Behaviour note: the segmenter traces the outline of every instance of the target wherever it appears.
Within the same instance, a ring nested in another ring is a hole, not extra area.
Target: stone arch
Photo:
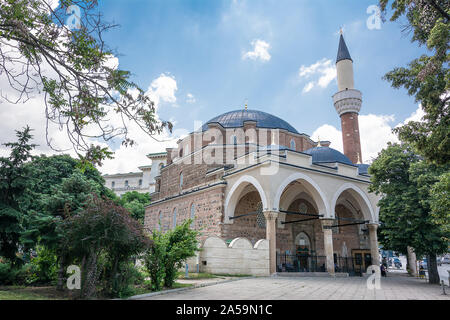
[[[335,210],[337,202],[340,197],[344,191],[348,191],[353,197],[356,201],[360,208],[364,219],[369,220],[373,223],[377,221],[377,217],[367,196],[366,193],[357,186],[351,183],[346,183],[339,188],[335,193],[331,201],[332,215],[335,218]]]
[[[283,194],[286,189],[292,182],[297,181],[301,181],[304,188],[314,201],[319,213],[324,215],[324,217],[330,217],[330,211],[328,202],[327,198],[324,193],[316,182],[310,177],[302,173],[298,172],[294,173],[288,177],[282,182],[277,191],[275,197],[273,201],[274,205],[274,210],[280,210],[280,204],[281,198]]]
[[[225,222],[229,223],[233,222],[229,218],[234,216],[234,212],[237,205],[241,196],[242,192],[249,184],[253,186],[256,190],[260,196],[264,211],[268,209],[268,204],[265,192],[261,185],[257,179],[249,175],[245,175],[238,180],[232,187],[230,191],[227,196],[225,203]]]

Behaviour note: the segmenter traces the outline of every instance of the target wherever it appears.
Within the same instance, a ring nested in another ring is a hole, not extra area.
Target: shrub
[[[177,270],[182,267],[182,263],[188,258],[195,255],[195,252],[198,251],[197,244],[197,232],[190,229],[191,220],[186,220],[183,224],[163,234],[155,230],[151,237],[153,244],[148,250],[144,258],[145,265],[150,275],[152,290],[159,291],[162,287],[161,282],[163,282],[165,287],[171,288],[177,276]]]

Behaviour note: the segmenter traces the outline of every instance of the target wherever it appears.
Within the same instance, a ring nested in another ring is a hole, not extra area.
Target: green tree
[[[443,226],[445,234],[450,235],[450,172],[446,172],[440,176],[438,181],[433,185],[430,191],[431,197],[430,202],[433,218],[437,224],[439,224]],[[450,242],[449,237],[446,241]]]
[[[121,196],[119,203],[130,212],[133,218],[134,218],[143,224],[145,215],[145,207],[149,205],[151,201],[149,193],[140,193],[136,191],[128,192]]]
[[[409,63],[407,67],[398,67],[386,74],[384,78],[391,83],[394,88],[404,87],[410,96],[415,96],[416,101],[420,104],[425,114],[421,122],[414,121],[393,130],[399,135],[401,141],[409,143],[422,155],[428,160],[440,164],[448,163],[450,159],[450,112],[449,108],[450,98],[449,46],[450,42],[450,2],[446,0],[380,0],[381,9],[386,15],[388,4],[392,3],[393,14],[390,20],[395,21],[405,15],[408,22],[405,30],[412,33],[412,41],[425,46],[430,54],[425,54]]]
[[[155,230],[150,238],[154,244],[147,251],[144,257],[145,264],[151,278],[153,290],[160,290],[163,281],[164,286],[170,288],[172,287],[176,278],[177,270],[182,267],[183,262],[188,258],[194,256],[198,250],[198,239],[197,241],[198,232],[190,228],[192,220],[188,219],[181,224],[173,229],[168,231],[164,234]]]
[[[166,126],[171,130],[172,125],[168,122],[157,120],[154,104],[141,88],[130,80],[131,72],[114,67],[111,63],[114,59],[114,53],[104,42],[104,33],[116,26],[104,22],[96,0],[60,0],[58,7],[54,8],[49,0],[9,0],[0,2],[0,73],[7,75],[10,88],[18,93],[14,100],[5,96],[1,98],[14,103],[25,101],[39,90],[45,92],[45,105],[46,111],[43,115],[49,123],[55,123],[65,129],[77,153],[84,153],[81,160],[99,165],[102,159],[110,157],[112,153],[106,148],[90,144],[88,139],[98,138],[106,141],[121,136],[124,145],[133,145],[134,141],[128,135],[127,121],[119,121],[119,125],[113,126],[110,121],[111,114],[116,114],[118,118],[136,123],[143,131],[151,136],[162,131]],[[51,139],[47,136],[48,144],[52,146]]]
[[[107,278],[110,293],[115,295],[119,291],[118,284],[123,283],[120,277],[123,270],[119,269],[121,262],[128,262],[131,256],[136,255],[145,250],[150,244],[148,237],[144,234],[142,225],[131,217],[128,211],[117,205],[112,201],[94,196],[86,208],[64,220],[58,227],[60,232],[64,236],[61,240],[62,247],[71,261],[81,263],[82,277],[82,288],[81,293],[83,298],[91,298],[96,296],[97,285],[101,275],[98,264],[100,255],[105,254],[112,269]]]
[[[10,260],[15,265],[21,262],[16,255],[19,248],[19,241],[23,228],[23,216],[18,199],[24,194],[27,184],[27,170],[25,167],[25,162],[30,159],[32,149],[36,146],[28,142],[32,139],[31,130],[28,126],[21,131],[15,131],[18,141],[4,144],[7,148],[12,148],[9,157],[0,157],[0,255]]]
[[[162,232],[158,231],[154,231],[151,236],[152,244],[144,254],[144,263],[146,268],[149,273],[151,282],[151,289],[154,291],[160,291],[162,288],[165,273],[164,268],[164,261],[166,253],[166,248],[167,244],[166,238]]]
[[[430,283],[439,283],[439,275],[437,270],[436,255],[446,252],[448,243],[448,235],[445,231],[445,225],[437,223],[430,203],[432,196],[430,190],[439,181],[439,177],[443,172],[448,171],[449,167],[430,164],[422,159],[407,145],[389,144],[387,149],[382,150],[369,169],[372,183],[368,190],[382,196],[378,204],[380,208],[380,243],[386,248],[406,254],[407,246],[411,246],[418,256],[428,255],[429,259],[429,275]]]

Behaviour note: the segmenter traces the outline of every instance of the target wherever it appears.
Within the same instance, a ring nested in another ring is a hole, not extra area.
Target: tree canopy
[[[53,123],[64,129],[76,152],[87,162],[101,165],[101,160],[112,155],[108,148],[92,144],[93,139],[99,138],[107,141],[119,136],[125,146],[136,143],[128,136],[129,123],[134,123],[150,136],[159,133],[165,128],[171,129],[172,125],[168,122],[159,120],[156,114],[155,105],[140,87],[131,80],[131,72],[119,69],[115,64],[114,53],[103,40],[103,34],[117,25],[104,22],[96,0],[60,0],[56,8],[51,0],[0,0],[0,74],[4,74],[15,97],[2,94],[2,99],[12,103],[26,102],[32,95],[42,91],[45,95],[45,111],[42,116],[47,119],[47,127]],[[52,143],[47,132],[47,142],[53,149],[58,150]]]
[[[380,218],[379,239],[384,248],[407,254],[407,246],[411,246],[418,256],[427,255],[431,257],[430,264],[434,263],[435,269],[430,267],[430,280],[435,279],[439,280],[436,264],[436,255],[447,252],[449,238],[448,225],[450,210],[448,203],[436,202],[436,197],[439,193],[434,189],[441,190],[441,176],[450,169],[448,165],[439,166],[425,161],[413,151],[409,145],[390,144],[387,148],[382,150],[369,169],[372,183],[369,190],[381,196],[378,206],[380,207]],[[433,208],[446,203],[447,207],[435,212]]]
[[[398,67],[386,74],[384,78],[391,83],[394,88],[405,88],[410,96],[414,96],[416,100],[421,106],[425,114],[422,121],[412,121],[394,130],[398,134],[401,141],[408,142],[422,155],[428,160],[440,164],[444,164],[450,161],[450,77],[449,64],[450,56],[449,52],[450,46],[450,2],[446,0],[380,0],[381,9],[386,15],[389,2],[393,10],[391,21],[397,21],[400,17],[405,16],[408,22],[405,31],[412,32],[412,41],[427,48],[429,53],[421,56],[410,62],[407,67]]]

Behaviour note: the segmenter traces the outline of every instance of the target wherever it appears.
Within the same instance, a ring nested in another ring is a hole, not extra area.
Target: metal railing
[[[326,256],[321,256],[303,255],[301,254],[297,255],[277,253],[277,272],[327,272],[326,261],[327,260]],[[361,276],[365,271],[361,259],[356,259],[352,257],[335,257],[334,262],[335,272],[340,273],[347,273],[351,276]]]

